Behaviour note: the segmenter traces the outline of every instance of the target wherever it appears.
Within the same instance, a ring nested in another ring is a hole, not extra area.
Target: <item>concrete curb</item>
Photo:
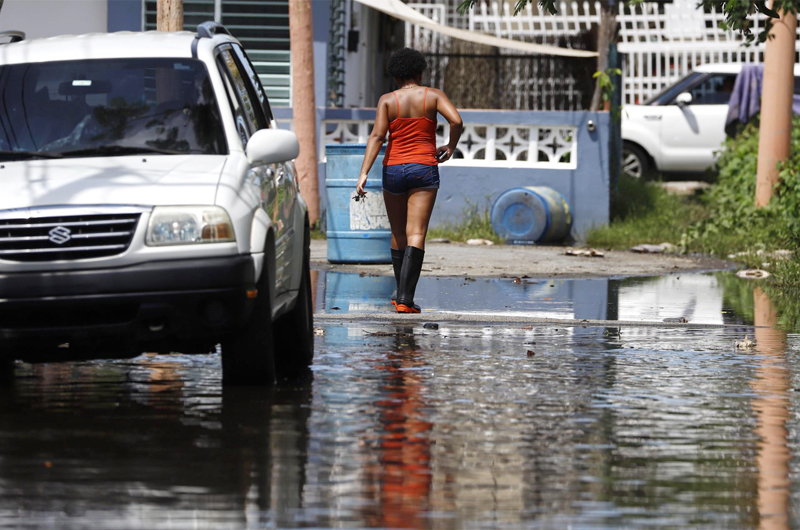
[[[388,313],[343,313],[339,314],[325,313],[319,313],[314,315],[315,322],[376,322],[394,324],[423,323],[427,322],[438,323],[464,323],[493,325],[502,324],[521,324],[538,325],[555,324],[567,327],[606,327],[610,328],[621,327],[697,329],[752,329],[756,326],[743,325],[696,324],[690,323],[605,320],[586,320],[547,318],[498,314],[499,315],[438,312],[430,312],[419,314],[400,314]]]

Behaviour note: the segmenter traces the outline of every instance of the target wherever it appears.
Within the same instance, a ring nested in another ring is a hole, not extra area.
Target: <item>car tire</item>
[[[222,382],[224,386],[267,386],[275,383],[275,375],[272,312],[269,279],[269,275],[264,271],[256,286],[258,291],[250,319],[246,326],[233,333],[222,341]]]
[[[310,367],[313,361],[314,347],[313,314],[311,291],[310,264],[310,230],[307,222],[305,227],[303,259],[301,278],[296,304],[292,310],[279,318],[275,323],[274,340],[275,361],[276,375],[279,381],[296,381],[306,379],[310,374]]]
[[[622,150],[621,171],[630,176],[636,178],[647,178],[650,174],[652,170],[652,164],[649,155],[640,147],[634,144],[624,143]]]

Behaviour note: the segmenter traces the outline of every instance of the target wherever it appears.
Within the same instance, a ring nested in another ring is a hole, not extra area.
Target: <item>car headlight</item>
[[[235,241],[235,236],[229,215],[223,208],[216,206],[166,206],[168,207],[155,207],[150,217],[146,238],[146,245],[151,246],[178,245],[229,242]]]

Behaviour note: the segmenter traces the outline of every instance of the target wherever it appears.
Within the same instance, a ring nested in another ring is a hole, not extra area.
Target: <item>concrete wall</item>
[[[68,34],[78,34],[104,32],[108,31],[108,0],[5,0],[0,15],[0,30],[20,30],[26,33],[27,38],[37,38]]]
[[[610,117],[608,113],[578,112],[551,112],[476,110],[465,110],[460,112],[465,123],[545,125],[556,126],[573,125],[577,130],[577,160],[575,169],[515,168],[496,168],[457,166],[445,164],[440,165],[441,186],[432,218],[432,226],[459,222],[467,205],[474,204],[481,208],[489,208],[500,194],[511,188],[529,186],[548,186],[565,195],[573,211],[573,237],[580,240],[590,227],[607,223],[609,219],[609,151]],[[375,109],[343,109],[317,108],[317,120],[374,120]],[[326,209],[327,201],[324,195],[326,172],[325,164],[320,164],[319,172],[322,210]],[[291,108],[276,109],[275,113],[278,120],[291,120]],[[596,129],[589,132],[588,121],[594,122]]]

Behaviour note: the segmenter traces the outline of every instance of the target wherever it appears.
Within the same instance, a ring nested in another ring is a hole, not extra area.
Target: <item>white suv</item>
[[[623,170],[631,176],[639,177],[653,170],[672,172],[701,172],[713,165],[726,137],[725,124],[728,112],[728,103],[732,93],[736,78],[742,67],[741,63],[709,64],[700,66],[679,81],[669,86],[642,105],[626,105],[622,110]],[[795,65],[795,94],[800,93],[800,65]]]
[[[219,24],[207,22],[196,33],[120,33],[62,37],[25,41],[23,35],[11,34],[11,42],[0,46],[0,355],[4,375],[9,375],[13,358],[50,359],[127,356],[146,351],[211,352],[221,343],[224,384],[265,384],[306,375],[313,356],[313,340],[307,208],[299,194],[292,160],[298,155],[298,143],[294,133],[278,129],[261,83],[242,46]]]

